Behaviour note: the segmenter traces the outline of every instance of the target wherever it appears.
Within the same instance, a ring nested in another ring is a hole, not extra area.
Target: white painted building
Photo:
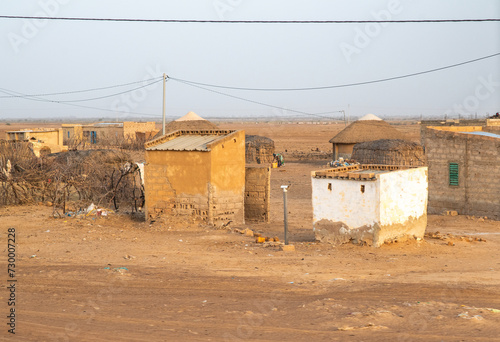
[[[316,240],[335,244],[339,244],[351,241],[355,243],[367,244],[378,247],[385,242],[408,237],[423,237],[427,223],[427,206],[428,190],[427,167],[413,167],[378,165],[359,165],[312,172],[313,227],[315,232]]]

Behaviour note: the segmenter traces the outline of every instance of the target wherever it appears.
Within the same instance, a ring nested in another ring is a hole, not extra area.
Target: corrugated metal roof
[[[222,137],[221,135],[183,135],[158,145],[147,148],[147,150],[162,150],[185,151],[210,151],[207,149],[207,145],[216,140]]]
[[[476,135],[491,137],[496,138],[500,138],[500,135],[492,133],[481,131],[477,131],[473,132],[460,132],[460,133]]]

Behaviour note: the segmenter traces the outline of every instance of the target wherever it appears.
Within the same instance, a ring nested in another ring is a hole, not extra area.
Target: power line
[[[7,98],[20,97],[27,96],[40,97],[44,96],[63,95],[73,94],[78,93],[89,92],[108,89],[126,86],[143,82],[148,82],[154,80],[161,79],[161,77],[156,77],[154,78],[148,79],[140,81],[136,81],[123,84],[116,85],[104,87],[80,90],[61,92],[54,93],[34,94],[12,95],[4,96],[0,96],[0,98]]]
[[[201,86],[193,84],[188,83],[181,80],[172,78],[172,80],[182,83],[186,85],[190,86],[214,93],[232,98],[260,105],[268,107],[282,110],[297,113],[308,116],[314,116],[318,117],[327,118],[327,117],[320,114],[326,114],[337,113],[341,111],[334,111],[315,114],[305,112],[291,109],[273,105],[268,104],[261,102],[248,99],[233,95],[221,92],[216,90],[205,88]]]
[[[71,21],[95,21],[118,22],[132,22],[155,23],[203,23],[226,24],[353,24],[376,23],[452,23],[475,22],[500,22],[499,18],[458,19],[425,19],[403,20],[206,20],[184,19],[143,19],[121,18],[101,18],[79,17],[56,17],[34,16],[24,16],[0,15],[0,19],[23,19],[46,20]]]
[[[56,103],[81,108],[98,110],[103,111],[115,113],[132,114],[144,116],[160,117],[160,114],[154,114],[142,113],[127,111],[114,110],[89,106],[82,105],[71,103],[58,102],[58,101],[46,99],[28,95],[13,91],[2,88],[0,88],[0,92],[7,94],[18,94],[20,98],[27,100],[43,102]]]
[[[153,84],[163,81],[161,79],[132,89],[128,89],[128,90],[113,94],[90,98],[86,99],[74,100],[52,100],[44,99],[40,98],[40,95],[28,95],[20,93],[15,92],[11,90],[10,91],[10,92],[19,94],[21,95],[11,95],[8,97],[27,98],[31,98],[37,101],[48,101],[58,103],[82,102],[89,101],[98,100],[129,93],[132,91],[148,87]]]
[[[253,88],[237,87],[218,85],[197,82],[169,77],[169,79],[183,82],[187,84],[234,90],[255,91],[297,91],[318,90],[339,88],[371,84],[406,78],[426,74],[444,70],[468,64],[498,56],[500,55],[500,53],[496,53],[494,54],[459,63],[442,67],[424,71],[398,76],[375,80],[345,84],[315,87],[297,88]]]
[[[59,103],[82,102],[95,100],[107,98],[116,96],[140,89],[145,88],[149,86],[159,82],[163,80],[160,79],[147,84],[142,86],[131,89],[117,93],[112,94],[98,97],[83,99],[78,100],[74,100],[56,101]]]

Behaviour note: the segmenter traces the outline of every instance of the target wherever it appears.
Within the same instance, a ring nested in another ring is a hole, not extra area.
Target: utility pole
[[[283,190],[283,194],[284,214],[284,235],[285,245],[288,245],[288,219],[287,200],[287,191],[289,186],[287,185],[282,185],[281,187]]]
[[[163,102],[162,121],[162,135],[165,135],[165,117],[166,99],[165,95],[166,93],[166,75],[167,74],[163,73]]]
[[[350,104],[348,104],[347,109],[347,114],[348,118],[347,123],[349,122],[350,118]]]

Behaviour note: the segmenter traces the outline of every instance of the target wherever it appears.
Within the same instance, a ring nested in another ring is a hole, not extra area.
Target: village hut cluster
[[[500,199],[496,195],[500,190],[500,181],[489,176],[497,173],[500,150],[500,119],[475,120],[421,121],[421,145],[401,139],[402,135],[379,118],[369,114],[347,127],[330,140],[333,145],[333,159],[347,158],[356,160],[359,164],[353,166],[341,167],[312,172],[313,210],[313,224],[317,240],[336,244],[348,241],[380,247],[383,242],[412,238],[422,238],[426,228],[427,213],[436,214],[451,212],[500,219]]]
[[[375,246],[391,241],[422,238],[427,224],[427,213],[436,214],[454,210],[461,214],[484,216],[500,219],[500,201],[497,195],[500,190],[500,179],[485,176],[497,173],[500,141],[500,119],[495,118],[479,121],[422,121],[421,126],[421,144],[405,140],[405,136],[393,126],[371,113],[348,125],[331,139],[333,165],[340,166],[311,172],[311,183],[313,214],[312,226],[317,240],[334,244],[350,242]],[[271,166],[275,158],[275,143],[268,137],[248,135],[239,130],[224,130],[193,112],[189,113],[167,124],[164,131],[155,129],[155,122],[138,123],[130,122],[63,125],[58,129],[13,131],[7,132],[7,140],[0,144],[3,150],[12,150],[13,144],[30,144],[34,155],[66,151],[71,143],[81,142],[85,145],[112,144],[113,139],[125,139],[137,141],[145,147],[145,164],[136,164],[141,173],[146,220],[155,220],[163,216],[191,217],[215,225],[250,222],[270,222]],[[8,176],[7,161],[3,160],[1,172]]]

